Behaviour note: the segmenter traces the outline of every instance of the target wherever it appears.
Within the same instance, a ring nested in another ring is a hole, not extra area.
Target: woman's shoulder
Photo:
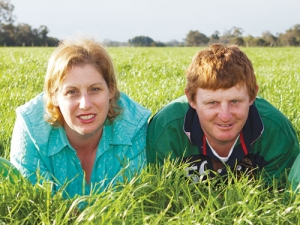
[[[44,106],[43,93],[40,93],[40,94],[30,100],[23,105],[19,106],[16,110],[17,114],[20,114],[27,117],[29,119],[35,120],[39,120],[42,116],[43,119],[44,115]]]
[[[150,116],[150,111],[135,101],[125,94],[121,92],[120,98],[118,104],[122,109],[120,114],[113,122],[113,123],[106,127],[106,134],[113,140],[110,142],[116,145],[121,144],[126,144],[131,145],[133,140],[140,132],[144,132],[148,125],[148,120]]]
[[[45,115],[44,99],[44,95],[45,94],[41,93],[35,97],[27,102],[23,105],[19,106],[16,110],[17,118],[23,120],[27,127],[32,133],[36,133],[37,134],[42,131],[42,133],[46,133],[46,132],[51,130],[51,125],[47,122],[46,121],[44,117]]]
[[[42,149],[46,151],[46,147],[48,143],[48,139],[52,129],[52,127],[44,118],[45,112],[44,107],[43,92],[32,99],[17,108],[16,111],[17,116],[14,129],[21,131],[16,138],[24,138],[24,140],[31,140],[38,149]]]
[[[148,109],[144,107],[140,104],[132,99],[127,95],[125,93],[121,92],[120,94],[120,98],[118,102],[118,104],[122,109],[121,113],[117,119],[121,119],[122,121],[132,125],[134,126],[138,126],[139,124],[143,124],[148,121],[149,116],[150,118],[151,113]]]

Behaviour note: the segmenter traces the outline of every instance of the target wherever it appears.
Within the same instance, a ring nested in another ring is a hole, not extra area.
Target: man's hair
[[[103,46],[95,40],[91,39],[79,38],[81,39],[71,39],[60,42],[59,46],[55,49],[50,58],[48,64],[44,85],[45,98],[46,118],[49,123],[54,126],[60,126],[64,124],[64,119],[59,108],[53,104],[53,98],[66,75],[69,69],[75,66],[92,65],[103,77],[111,93],[113,93],[113,97],[110,101],[110,105],[107,119],[111,122],[118,116],[121,110],[117,104],[120,94],[117,85],[114,66],[111,58]]]
[[[246,54],[240,50],[238,46],[234,45],[227,45],[216,43],[209,46],[209,48],[199,51],[194,57],[190,65],[187,70],[186,75],[187,82],[186,86],[186,90],[189,94],[190,100],[194,102],[197,89],[199,88],[211,90],[224,89],[228,89],[238,84],[241,85],[246,85],[250,99],[252,100],[256,97],[257,83],[252,64]]]

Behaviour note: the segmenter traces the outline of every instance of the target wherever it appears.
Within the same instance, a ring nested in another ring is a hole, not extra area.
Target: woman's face
[[[101,73],[100,73],[91,65],[87,64],[87,65],[74,66],[68,70],[66,75],[54,97],[53,104],[59,107],[65,121],[64,128],[69,139],[78,137],[82,138],[97,135],[101,137],[103,128],[108,112],[110,106],[109,102],[113,97],[113,93],[110,91],[108,86]]]

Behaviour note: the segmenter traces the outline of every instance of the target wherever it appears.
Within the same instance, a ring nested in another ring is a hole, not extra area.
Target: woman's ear
[[[114,90],[110,90],[109,93],[109,100],[113,99],[115,95]]]
[[[54,93],[53,95],[52,93],[51,97],[51,101],[54,106],[58,107],[58,104],[57,99]]]

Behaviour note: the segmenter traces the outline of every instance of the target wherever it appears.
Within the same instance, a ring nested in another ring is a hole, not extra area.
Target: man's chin
[[[238,136],[238,134],[234,135],[235,134],[229,134],[231,135],[226,134],[228,135],[217,135],[216,134],[215,139],[221,142],[228,142],[235,141],[235,140]]]

